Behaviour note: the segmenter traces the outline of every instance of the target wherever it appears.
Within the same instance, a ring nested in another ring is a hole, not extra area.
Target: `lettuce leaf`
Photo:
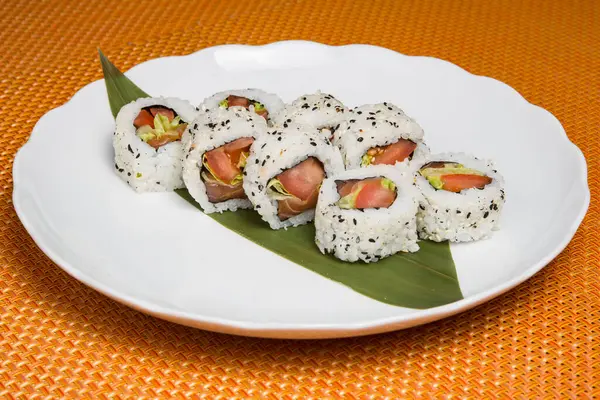
[[[296,197],[288,192],[278,179],[272,178],[267,185],[268,192],[268,196],[276,200],[285,200],[291,198]]]

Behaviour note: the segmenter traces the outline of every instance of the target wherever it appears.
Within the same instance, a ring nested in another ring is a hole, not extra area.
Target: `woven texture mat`
[[[234,1],[4,1],[0,5],[0,395],[31,398],[90,397],[182,397],[193,394],[227,398],[272,397],[327,398],[353,395],[396,398],[416,397],[503,398],[567,398],[600,396],[600,204],[600,0],[330,1],[326,0]],[[509,293],[461,315],[424,326],[390,334],[343,340],[311,341],[284,341],[251,339],[204,332],[151,318],[118,304],[79,283],[54,265],[34,244],[18,220],[12,207],[12,162],[16,151],[26,140],[36,121],[47,111],[64,103],[81,87],[102,77],[95,49],[100,46],[122,70],[154,57],[185,54],[213,45],[228,43],[262,44],[283,39],[306,39],[331,44],[368,43],[387,47],[407,54],[432,56],[449,60],[476,74],[488,75],[510,84],[531,101],[547,109],[559,118],[572,141],[582,149],[588,161],[592,199],[591,209],[572,242],[547,268]]]

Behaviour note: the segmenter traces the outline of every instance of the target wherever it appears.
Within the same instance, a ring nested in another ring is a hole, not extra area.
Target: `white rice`
[[[251,147],[251,154],[247,161],[246,174],[244,181],[244,189],[254,208],[269,225],[273,229],[278,229],[301,225],[314,220],[314,210],[309,210],[283,221],[277,216],[278,206],[277,200],[270,198],[267,193],[267,182],[285,170],[295,166],[309,157],[315,157],[323,164],[326,176],[328,176],[341,172],[344,168],[340,153],[336,148],[330,145],[328,140],[314,128],[305,126],[301,129],[294,129],[274,130],[256,140]]]
[[[232,199],[217,203],[211,203],[208,198],[205,185],[201,177],[202,161],[204,153],[211,150],[243,137],[252,137],[256,139],[266,134],[267,126],[264,118],[241,107],[230,107],[229,109],[219,108],[212,111],[200,114],[197,119],[192,122],[188,131],[183,138],[184,145],[183,152],[185,156],[183,160],[183,179],[189,192],[202,208],[205,213],[210,213],[228,211],[234,211],[238,209],[252,208],[250,201],[246,199]]]
[[[231,95],[243,97],[260,102],[264,105],[269,114],[269,120],[283,109],[284,104],[280,97],[275,94],[269,93],[259,89],[253,88],[249,88],[247,89],[238,89],[219,92],[207,98],[199,105],[199,109],[203,111],[211,111],[220,108],[219,103]]]
[[[306,94],[299,97],[291,103],[286,105],[273,119],[274,125],[280,128],[286,128],[288,124],[294,123],[311,126],[321,131],[329,137],[335,129],[338,129],[348,110],[341,102],[331,95],[319,91],[313,94]]]
[[[116,118],[116,126],[113,138],[113,144],[115,155],[115,169],[120,177],[138,192],[154,192],[169,191],[183,187],[181,162],[182,150],[182,142],[177,140],[155,149],[137,136],[133,122],[143,107],[159,105],[173,109],[181,119],[189,124],[195,117],[198,111],[187,101],[176,98],[141,98],[122,107]]]
[[[400,139],[405,139],[414,141],[417,145],[412,158],[419,159],[429,154],[429,150],[423,141],[424,132],[418,123],[407,115],[399,108],[393,104],[384,102],[379,104],[369,104],[358,107],[346,114],[346,118],[335,132],[333,142],[341,151],[346,168],[352,169],[361,167],[361,158],[371,147],[384,146],[395,143]]]
[[[501,211],[505,201],[504,181],[490,160],[482,160],[463,153],[443,153],[430,156],[423,160],[419,160],[411,163],[411,168],[415,171],[416,183],[423,196],[417,216],[419,238],[435,241],[467,242],[486,238],[490,236],[493,230],[498,230]],[[477,170],[492,178],[492,182],[481,189],[476,188],[464,190],[458,193],[435,189],[418,171],[424,164],[434,161],[450,161],[462,164],[466,167]]]
[[[316,234],[315,241],[322,253],[329,253],[342,260],[352,262],[360,260],[367,263],[374,262],[398,252],[414,252],[419,250],[416,228],[416,215],[420,198],[420,194],[414,185],[414,177],[407,168],[384,165],[377,165],[347,171],[331,176],[323,182],[316,210],[315,221]],[[342,209],[336,205],[340,198],[336,184],[337,180],[364,179],[374,177],[386,177],[396,184],[397,197],[390,207],[377,209]]]

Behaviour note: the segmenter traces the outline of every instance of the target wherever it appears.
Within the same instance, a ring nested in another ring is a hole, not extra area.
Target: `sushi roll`
[[[243,107],[263,117],[266,121],[270,121],[272,115],[276,115],[284,107],[284,103],[277,95],[269,93],[259,89],[248,88],[250,89],[231,90],[219,92],[205,99],[199,108],[205,111],[210,111],[219,108],[226,108],[236,106]]]
[[[367,263],[374,262],[398,252],[414,252],[420,250],[417,243],[416,218],[420,195],[414,184],[414,177],[408,170],[386,165],[377,165],[343,172],[330,177],[323,182],[317,205],[315,219],[316,236],[315,241],[322,253],[329,253],[344,261],[355,262],[360,260]]]
[[[317,129],[326,136],[329,140],[333,140],[333,135],[336,129],[338,129],[348,110],[341,102],[331,95],[320,92],[312,94],[308,94],[301,96],[288,105],[274,117],[274,124],[281,128],[285,128],[292,123],[311,126]]]
[[[252,207],[243,190],[244,171],[251,146],[254,141],[267,132],[267,126],[264,118],[242,107],[232,107],[228,109],[218,108],[212,112],[201,114],[192,123],[184,138],[183,180],[189,192],[202,208],[205,213],[223,212]]]
[[[302,129],[274,130],[267,135],[260,137],[253,143],[245,172],[244,189],[254,208],[269,225],[273,229],[277,229],[297,226],[312,221],[320,187],[324,178],[344,170],[342,159],[338,149],[330,145],[327,139],[316,130],[310,127]]]
[[[346,116],[345,120],[334,134],[334,144],[340,149],[347,169],[351,169],[373,165],[387,164],[391,165],[415,158],[421,158],[428,154],[429,150],[423,141],[423,130],[418,123],[404,113],[401,109],[390,103],[364,105],[351,110]]]
[[[504,180],[495,168],[492,162],[483,160],[461,153],[444,153],[430,156],[412,166],[416,172],[416,183],[423,196],[417,216],[419,238],[435,241],[467,242],[487,238],[494,230],[498,229],[500,216],[505,201]]]
[[[183,187],[181,158],[182,154],[182,145],[181,138],[188,125],[195,117],[197,113],[196,109],[187,101],[175,98],[141,98],[122,107],[116,118],[116,126],[113,138],[113,144],[115,155],[115,168],[120,177],[138,192],[152,192],[169,191]]]

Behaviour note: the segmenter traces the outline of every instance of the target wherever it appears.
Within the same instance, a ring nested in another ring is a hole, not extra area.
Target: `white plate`
[[[72,276],[113,299],[154,316],[208,330],[264,337],[313,338],[353,336],[401,329],[452,315],[495,297],[531,277],[557,255],[570,242],[590,203],[585,159],[579,149],[569,141],[560,123],[548,112],[527,102],[514,89],[493,79],[473,75],[452,64],[435,58],[405,56],[383,48],[365,45],[332,47],[310,42],[291,41],[256,47],[237,45],[213,47],[182,57],[167,57],[146,62],[130,70],[127,75],[149,94],[183,97],[196,104],[214,92],[231,88],[257,87],[279,94],[286,101],[318,89],[332,93],[349,106],[386,101],[395,102],[422,125],[432,151],[464,151],[495,160],[506,181],[507,201],[502,218],[502,229],[489,240],[451,247],[464,300],[436,308],[420,310],[390,306],[364,296],[278,256],[224,228],[173,193],[138,195],[113,173],[112,133],[114,125],[102,80],[82,88],[68,103],[44,115],[35,127],[27,144],[18,152],[14,165],[14,205],[21,220],[42,251]]]

